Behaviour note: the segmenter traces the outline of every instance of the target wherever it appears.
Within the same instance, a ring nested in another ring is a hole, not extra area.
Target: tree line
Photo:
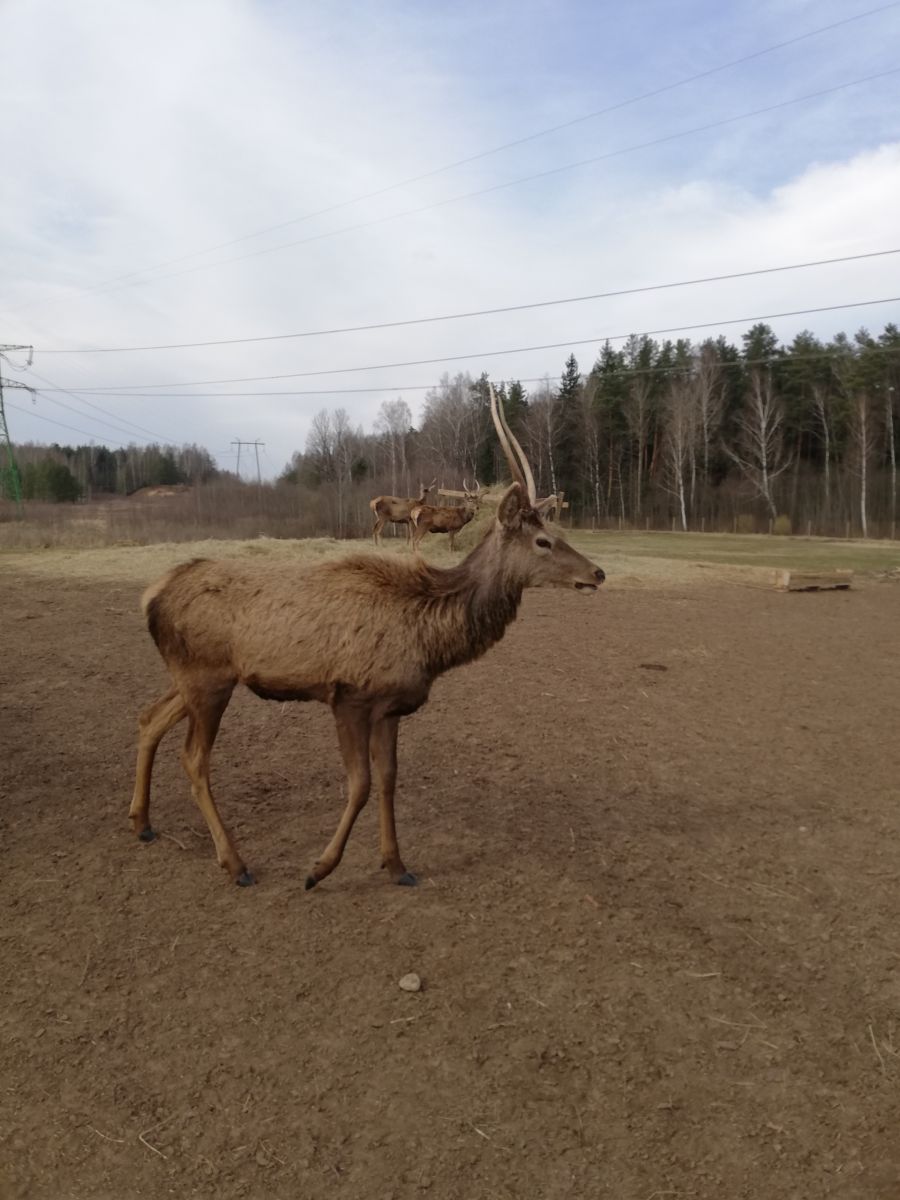
[[[697,343],[633,336],[619,349],[607,343],[586,373],[570,355],[557,383],[546,378],[528,393],[521,382],[497,383],[511,424],[530,460],[541,494],[564,492],[574,523],[691,529],[767,529],[895,536],[897,507],[897,427],[900,411],[900,331],[892,324],[875,337],[865,329],[824,342],[808,332],[798,333],[789,345],[780,345],[770,326],[760,323],[747,330],[738,346],[721,337]],[[467,477],[488,485],[502,477],[503,467],[492,431],[487,378],[462,373],[444,378],[426,394],[418,429],[404,400],[385,401],[370,435],[353,425],[344,409],[318,413],[304,451],[295,453],[280,482],[313,489],[331,488],[338,498],[338,527],[358,488],[376,481],[392,494],[413,495],[419,482],[435,475],[450,487]]]
[[[106,495],[128,495],[146,486],[207,483],[222,475],[209,452],[195,444],[178,447],[153,444],[115,449],[92,445],[43,445],[24,443],[14,447],[23,499],[56,502],[71,502]],[[0,482],[0,494],[7,496],[14,494],[10,479],[4,477]]]
[[[897,425],[900,420],[900,331],[892,323],[876,336],[865,329],[824,342],[804,331],[782,346],[768,325],[756,324],[735,344],[722,337],[697,343],[634,336],[617,349],[607,342],[586,372],[571,355],[556,382],[547,377],[529,390],[519,381],[496,382],[510,422],[533,467],[539,493],[564,492],[573,523],[627,528],[744,529],[896,536],[897,492]],[[315,530],[335,536],[359,536],[369,524],[368,500],[377,494],[412,495],[434,477],[451,489],[466,481],[489,485],[503,479],[504,468],[490,418],[488,378],[448,374],[425,395],[417,427],[408,404],[402,398],[383,402],[371,433],[354,423],[343,408],[321,410],[314,418],[303,450],[294,451],[276,482],[253,488],[217,468],[209,452],[197,446],[96,447],[20,446],[17,451],[26,499],[73,500],[110,493],[126,494],[153,484],[234,484],[261,513],[288,489],[293,512],[315,514]]]

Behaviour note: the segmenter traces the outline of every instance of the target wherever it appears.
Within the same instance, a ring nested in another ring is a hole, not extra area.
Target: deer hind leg
[[[381,718],[372,723],[369,745],[379,797],[379,824],[382,867],[387,868],[392,882],[404,886],[416,886],[417,880],[413,873],[407,871],[400,856],[394,817],[394,799],[397,771],[397,744],[399,716]]]
[[[181,760],[191,783],[192,794],[206,821],[213,840],[219,865],[229,872],[234,882],[243,887],[255,883],[254,877],[247,869],[220,817],[210,789],[209,772],[210,756],[222,717],[230,699],[234,684],[230,682],[209,693],[191,695],[187,702],[189,725]]]
[[[142,712],[139,718],[139,742],[134,792],[129,811],[129,817],[133,830],[142,841],[149,842],[156,836],[150,824],[149,811],[152,769],[158,745],[167,731],[187,715],[187,708],[178,688],[173,686],[166,694]]]
[[[380,516],[376,518],[376,522],[373,531],[373,537],[376,546],[380,544],[381,536],[381,532],[385,523],[385,519]]]
[[[312,888],[336,868],[341,859],[355,821],[368,799],[370,787],[369,746],[371,715],[369,709],[363,706],[337,702],[333,707],[339,742],[347,774],[348,799],[335,834],[314,865],[305,882],[306,891]]]

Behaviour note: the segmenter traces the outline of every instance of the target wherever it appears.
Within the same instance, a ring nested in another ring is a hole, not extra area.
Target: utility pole
[[[19,518],[24,517],[21,482],[6,419],[3,395],[4,388],[30,391],[33,402],[35,398],[35,389],[18,381],[4,380],[0,368],[0,441],[5,445],[7,464],[5,469],[0,466],[0,496],[8,492],[15,501]],[[27,367],[32,365],[33,350],[32,346],[0,344],[0,365],[5,358],[7,352],[28,351]]]
[[[234,438],[230,444],[237,446],[237,463],[236,470],[240,479],[240,459],[242,446],[253,447],[255,451],[255,456],[257,472],[258,492],[258,500],[260,511],[260,517],[262,514],[262,495],[261,472],[259,457],[259,447],[265,447],[265,443],[259,440],[253,441],[242,441]]]

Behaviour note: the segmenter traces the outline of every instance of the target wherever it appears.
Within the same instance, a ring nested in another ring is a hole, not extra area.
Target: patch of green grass
[[[783,536],[676,533],[635,533],[566,531],[567,539],[584,554],[596,558],[605,552],[639,558],[653,558],[729,565],[780,568],[814,571],[848,569],[863,573],[900,569],[900,542],[787,537]]]

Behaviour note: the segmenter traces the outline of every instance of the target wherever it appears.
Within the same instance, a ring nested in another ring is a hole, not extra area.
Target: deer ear
[[[498,508],[498,520],[506,528],[518,527],[521,522],[522,514],[527,505],[519,483],[513,483],[503,495]]]

